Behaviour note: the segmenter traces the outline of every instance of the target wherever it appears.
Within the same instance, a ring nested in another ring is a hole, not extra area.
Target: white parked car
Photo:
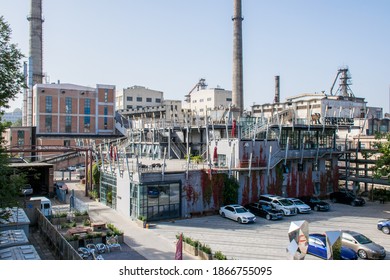
[[[228,205],[220,207],[219,213],[222,217],[231,219],[238,222],[239,223],[250,223],[255,221],[256,219],[255,215],[250,212],[244,207],[240,205],[236,204],[230,204],[232,205]]]
[[[305,213],[311,213],[311,207],[299,199],[295,198],[287,198],[297,207],[298,213],[302,214]]]
[[[267,194],[263,194],[265,195],[260,195],[259,201],[265,201],[270,203],[275,209],[282,210],[285,216],[289,216],[296,215],[298,211],[296,206],[288,199],[280,196]]]

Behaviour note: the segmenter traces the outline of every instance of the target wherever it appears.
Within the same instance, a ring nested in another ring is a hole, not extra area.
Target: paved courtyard
[[[277,221],[269,221],[259,217],[254,224],[239,224],[231,220],[225,219],[217,215],[204,217],[171,221],[158,222],[156,228],[150,230],[168,242],[176,243],[176,235],[181,232],[185,235],[208,245],[209,245],[214,252],[220,251],[230,259],[261,260],[284,260],[287,258],[286,249],[289,243],[288,236],[288,230],[292,221],[305,220],[309,222],[309,233],[322,233],[326,231],[346,229],[356,231],[364,234],[375,242],[385,247],[387,254],[386,259],[390,259],[390,235],[385,235],[376,228],[377,221],[381,219],[390,217],[390,204],[380,204],[377,202],[367,202],[365,206],[361,207],[354,207],[347,205],[333,203],[329,202],[331,205],[331,210],[327,212],[313,212],[309,214],[300,214],[290,217],[285,217],[281,220]],[[308,255],[307,259],[314,259]]]

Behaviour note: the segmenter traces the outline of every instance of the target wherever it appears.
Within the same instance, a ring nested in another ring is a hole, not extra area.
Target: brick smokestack
[[[243,59],[242,36],[242,22],[243,20],[242,15],[241,0],[234,0],[234,14],[232,19],[233,21],[233,65],[232,98],[232,102],[236,109],[239,110],[240,115],[242,114],[244,106],[243,105]]]

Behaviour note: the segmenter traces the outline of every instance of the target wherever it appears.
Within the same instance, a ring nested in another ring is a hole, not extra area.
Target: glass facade
[[[282,129],[282,132],[280,136],[280,147],[284,150],[287,146],[287,139],[288,141],[288,146],[289,150],[299,150],[302,148],[307,150],[320,148],[321,149],[329,149],[333,148],[334,144],[333,144],[335,137],[335,131],[331,130],[302,130],[294,129],[296,130],[288,129]]]
[[[101,177],[100,188],[100,201],[114,209],[116,209],[116,198],[117,186],[116,177],[108,174],[106,173],[102,173]]]
[[[163,219],[176,218],[180,217],[181,201],[180,202],[181,192],[181,181],[175,182],[157,182],[139,185],[137,184],[131,184],[130,195],[130,216],[136,217],[141,216],[146,217],[148,221],[159,220]]]

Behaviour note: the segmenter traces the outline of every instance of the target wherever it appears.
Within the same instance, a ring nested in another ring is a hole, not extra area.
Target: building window
[[[133,101],[133,97],[131,96],[127,96],[126,99],[128,101]]]
[[[84,108],[84,114],[90,114],[90,110],[91,100],[89,99],[85,99]]]
[[[108,116],[107,118],[108,112],[108,107],[106,106],[104,106],[104,129],[107,129],[108,127]]]
[[[45,118],[45,128],[46,132],[51,132],[52,130],[52,116],[50,115],[46,115]]]
[[[213,99],[210,97],[206,99],[208,100],[206,101],[211,101]]]
[[[138,102],[142,102],[142,97],[137,97],[136,100]]]
[[[161,103],[161,99],[160,98],[156,98],[156,103]]]
[[[132,109],[132,105],[127,105],[127,109]]]
[[[146,102],[152,102],[152,98],[146,98]]]
[[[64,140],[64,147],[70,147],[70,140]]]
[[[84,132],[90,132],[90,116],[84,116]]]
[[[65,102],[65,108],[66,114],[71,114],[72,112],[72,98],[70,97],[66,97]]]
[[[22,130],[18,130],[17,133],[17,145],[20,146],[24,146],[24,135],[25,131]]]
[[[108,101],[108,89],[105,89],[104,96],[104,102],[107,103]]]
[[[232,100],[232,98],[226,98],[226,101],[231,102]]]
[[[70,116],[66,116],[65,119],[65,132],[67,133],[71,133],[72,131],[71,132],[72,126],[71,126],[72,124],[72,117]]]
[[[197,101],[198,100],[193,100],[192,104],[193,103],[196,103]]]
[[[45,112],[48,113],[52,113],[52,96],[46,96],[45,99],[46,103],[45,101]]]
[[[204,99],[200,99],[199,102],[204,102]]]

